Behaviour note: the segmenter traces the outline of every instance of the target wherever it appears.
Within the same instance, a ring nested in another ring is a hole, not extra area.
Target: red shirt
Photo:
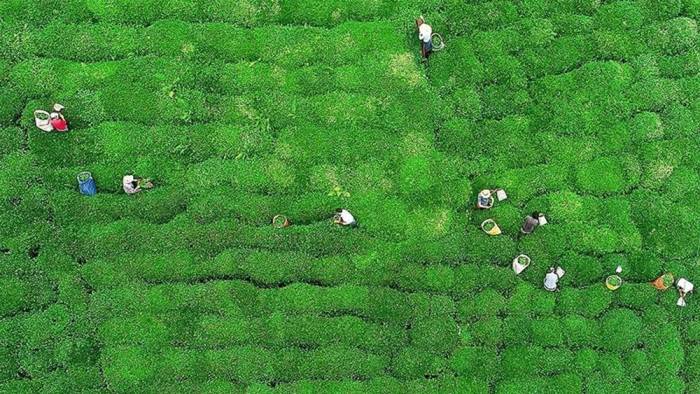
[[[53,128],[57,131],[62,132],[68,131],[68,127],[67,122],[65,119],[57,118],[59,119],[52,119],[50,123]]]

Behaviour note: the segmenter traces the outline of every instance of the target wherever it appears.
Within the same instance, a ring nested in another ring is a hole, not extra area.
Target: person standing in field
[[[424,59],[428,59],[432,52],[433,47],[432,42],[432,27],[424,21],[423,17],[419,17],[416,21],[416,25],[418,30],[418,35],[421,45],[421,54]]]

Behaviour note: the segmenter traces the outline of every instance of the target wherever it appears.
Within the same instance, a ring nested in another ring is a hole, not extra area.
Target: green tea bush
[[[656,289],[646,283],[635,284],[633,283],[626,283],[619,289],[618,302],[625,306],[639,310],[644,308],[644,306],[655,303],[657,299]]]
[[[595,27],[599,29],[616,30],[635,30],[643,27],[644,16],[640,5],[633,2],[628,2],[624,1],[612,3],[602,5],[597,11],[593,19]]]
[[[568,254],[563,256],[562,263],[571,274],[562,279],[562,284],[570,284],[577,287],[598,282],[603,280],[603,271],[599,260],[591,257],[574,254]]]
[[[450,318],[434,319],[422,319],[412,322],[409,334],[412,346],[427,352],[433,352],[439,354],[450,354],[453,348],[457,345],[458,335],[458,327],[454,320]]]
[[[514,91],[510,88],[499,85],[491,85],[483,89],[485,90],[482,93],[484,105],[487,109],[483,111],[484,117],[496,119],[500,119],[506,116],[518,114],[524,112],[530,103],[530,98],[528,94],[525,90]]]
[[[459,376],[475,377],[481,379],[488,379],[492,378],[498,369],[499,357],[495,350],[490,348],[472,347],[464,347],[456,350],[450,360],[450,368]]]
[[[657,139],[664,136],[664,125],[660,117],[657,113],[649,112],[643,112],[638,114],[633,118],[630,130],[636,135],[645,139]]]
[[[567,315],[562,318],[561,322],[565,333],[565,343],[569,346],[574,348],[597,347],[600,343],[600,329],[594,320],[587,319],[577,315]]]
[[[694,347],[700,342],[691,295],[688,308],[675,308],[676,292],[659,292],[648,283],[666,271],[693,280],[696,249],[700,159],[696,158],[700,80],[697,76],[697,0],[617,1],[562,0],[389,2],[384,0],[315,2],[208,1],[10,0],[0,4],[0,92],[0,119],[5,119],[0,148],[0,285],[6,292],[0,310],[0,392],[153,391],[154,386],[172,392],[592,392],[685,392],[699,381]],[[72,131],[63,135],[35,130],[32,112],[58,102],[66,105]],[[412,19],[421,14],[446,39],[446,47],[421,64]],[[127,172],[155,179],[156,188],[131,197],[124,194],[119,181]],[[510,197],[489,210],[472,209],[478,190],[503,187]],[[528,236],[518,236],[525,213],[543,210],[551,223]],[[86,197],[77,192],[75,174],[88,169],[98,184],[98,196]],[[549,266],[566,268],[559,292],[544,292],[541,281]],[[333,226],[329,219],[337,206],[353,211],[359,228]],[[531,267],[515,276],[509,264],[521,252],[533,257]],[[504,235],[490,238],[477,227],[486,218],[496,219]],[[620,264],[624,285],[613,293],[602,282]],[[275,214],[286,214],[293,226],[275,229],[269,222]]]
[[[555,305],[555,299],[546,294],[539,293],[537,288],[530,284],[520,283],[512,290],[510,297],[507,302],[507,311],[512,315],[526,314],[531,315],[546,315],[551,314]],[[542,276],[536,275],[538,283]]]
[[[503,342],[515,345],[527,345],[531,343],[532,331],[531,325],[533,320],[528,317],[522,316],[515,317],[511,316],[503,319],[503,327],[502,334]]]
[[[672,55],[682,54],[688,51],[696,48],[698,35],[697,22],[693,19],[681,17],[667,21],[658,27],[653,37],[657,46],[656,49],[660,50],[667,54]]]
[[[598,31],[593,33],[596,45],[597,54],[600,58],[614,60],[620,60],[625,61],[630,60],[638,56],[647,51],[647,48],[640,43],[632,33]]]
[[[430,76],[434,83],[450,88],[455,88],[461,86],[477,84],[484,81],[484,67],[478,58],[472,46],[468,40],[464,38],[457,38],[450,43],[451,51],[445,54],[447,56],[436,57],[430,69]]]
[[[690,321],[686,330],[685,333],[686,338],[690,341],[696,343],[696,342],[700,342],[700,321],[696,320],[691,320],[693,321]]]
[[[690,371],[692,371],[690,377],[693,379],[697,379],[699,374],[698,373],[698,366],[700,366],[700,349],[697,347],[691,347],[688,352],[688,361],[690,365]]]
[[[572,313],[579,314],[590,319],[596,317],[606,310],[612,301],[612,297],[609,290],[602,286],[594,286],[582,290],[570,288],[562,288],[561,295],[557,301],[558,310],[562,313]]]
[[[512,378],[523,378],[534,375],[535,373],[546,374],[560,373],[568,370],[573,359],[573,355],[570,351],[555,348],[551,349],[545,349],[535,346],[529,347],[511,347],[505,350],[502,355],[502,366],[504,376]]]
[[[669,137],[676,138],[682,138],[692,135],[692,130],[697,129],[698,124],[691,111],[685,107],[675,104],[670,106],[664,115],[663,120],[667,127]]]
[[[611,158],[600,158],[585,164],[577,171],[577,184],[585,192],[602,195],[622,192],[625,188],[625,182],[622,164],[618,161]]]
[[[527,65],[526,71],[530,77],[542,77],[546,74],[555,74],[569,71],[582,64],[588,58],[593,54],[593,44],[587,36],[580,35],[557,37],[547,47],[533,49],[531,48],[525,48],[522,56],[524,64]]]
[[[641,3],[644,8],[647,19],[648,18],[659,20],[663,20],[672,18],[676,16],[681,12],[683,5],[683,0],[673,0],[660,4],[655,2],[651,0],[645,0]]]
[[[462,35],[474,30],[489,30],[508,25],[514,22],[517,18],[517,8],[514,4],[504,1],[495,1],[483,2],[479,4],[466,4],[452,0],[446,3],[449,4],[447,16],[449,32],[455,35]]]
[[[630,310],[621,309],[617,310],[612,310],[604,315],[601,325],[601,339],[603,342],[603,346],[614,351],[622,351],[627,350],[635,346],[639,340],[640,332],[642,325],[641,320]]]
[[[0,315],[5,316],[13,314],[20,311],[25,306],[27,295],[30,291],[28,284],[17,278],[7,277],[0,279],[3,284],[3,288],[7,289],[7,297],[3,301],[0,310]]]
[[[556,347],[561,346],[564,342],[564,338],[562,325],[558,319],[552,318],[547,319],[537,320],[533,321],[531,326],[532,330],[532,341],[534,345],[544,347]]]
[[[467,86],[457,89],[452,96],[455,113],[460,116],[464,117],[468,119],[473,119],[477,120],[481,118],[482,108],[482,102],[479,93],[472,87]]]
[[[446,368],[446,362],[444,358],[412,347],[406,347],[399,352],[392,360],[391,369],[394,375],[401,379],[408,380],[422,378],[426,376],[439,376]]]
[[[700,63],[700,58],[697,51],[691,51],[686,54],[677,56],[664,57],[659,60],[659,68],[662,76],[670,78],[676,78],[691,77],[697,74],[697,70]]]
[[[458,305],[461,316],[463,320],[469,320],[473,318],[491,317],[497,315],[504,308],[505,302],[504,297],[496,291],[491,289],[487,289],[479,293],[472,299],[463,299]]]
[[[477,345],[488,347],[498,347],[502,342],[502,327],[503,325],[501,321],[495,318],[489,318],[477,321],[469,326],[469,333]]]

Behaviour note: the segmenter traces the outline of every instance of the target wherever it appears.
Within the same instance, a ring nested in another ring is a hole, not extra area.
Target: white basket
[[[502,189],[497,189],[496,192],[496,194],[498,201],[502,201],[506,199],[507,199],[507,195],[505,191]]]
[[[560,267],[557,267],[555,271],[555,272],[559,278],[562,278],[565,274],[565,270]]]
[[[526,255],[522,254],[516,257],[515,257],[512,263],[512,267],[516,274],[517,275],[519,274],[527,268],[531,263],[531,259]],[[527,264],[523,265],[524,264],[519,263],[519,259],[524,256],[527,260]]]
[[[54,130],[53,126],[51,124],[50,114],[48,112],[41,110],[34,111],[35,123],[36,127],[43,131],[50,132]]]

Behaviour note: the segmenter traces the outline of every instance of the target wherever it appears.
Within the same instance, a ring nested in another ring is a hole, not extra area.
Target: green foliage
[[[6,0],[0,6],[0,108],[0,286],[0,391],[5,392],[399,392],[685,393],[698,386],[700,330],[692,294],[686,308],[675,308],[676,291],[659,292],[648,283],[666,271],[694,280],[698,273],[700,183],[697,134],[700,118],[698,31],[699,1],[496,0],[360,1],[161,0]],[[420,63],[413,19],[422,14],[445,41],[445,48]],[[33,110],[50,108],[56,101],[65,105],[71,133],[43,133],[34,127]],[[488,210],[473,209],[477,192],[484,189],[504,188],[509,197]],[[123,174],[153,178],[155,188],[130,197],[122,192]],[[544,211],[550,223],[527,236],[518,233],[525,214]],[[544,292],[541,282],[549,266],[566,268],[558,292]],[[91,171],[99,193],[89,198],[77,193],[76,173]],[[360,223],[355,229],[335,226],[330,219],[338,206],[349,209]],[[509,263],[522,252],[533,259],[526,271],[514,276]],[[602,282],[620,264],[623,287],[612,293]],[[478,228],[482,220],[495,219],[504,233],[494,238]],[[270,222],[279,213],[290,219],[291,227],[275,228]]]
[[[642,328],[642,321],[630,310],[621,309],[608,312],[603,317],[601,324],[601,338],[605,347],[614,351],[622,351],[627,350],[635,346],[639,340],[640,332]]]

